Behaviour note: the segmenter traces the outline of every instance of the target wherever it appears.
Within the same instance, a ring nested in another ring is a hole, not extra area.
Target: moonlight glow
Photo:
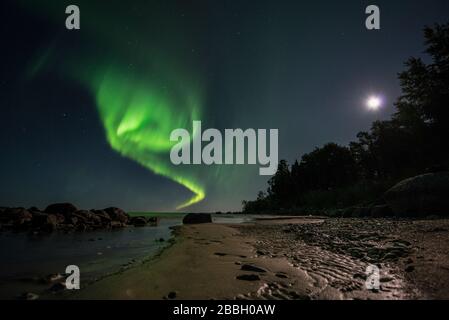
[[[379,110],[379,109],[382,105],[382,100],[380,97],[376,96],[370,96],[367,100],[366,104],[368,108],[369,109],[374,111]]]

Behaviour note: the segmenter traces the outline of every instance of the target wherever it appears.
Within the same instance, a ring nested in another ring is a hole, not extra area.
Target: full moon
[[[374,111],[378,110],[381,106],[382,104],[382,100],[380,97],[376,96],[370,96],[367,100],[366,104],[368,108],[369,109]]]

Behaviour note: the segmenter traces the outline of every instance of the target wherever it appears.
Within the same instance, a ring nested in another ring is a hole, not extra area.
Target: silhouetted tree
[[[365,180],[389,180],[404,177],[414,173],[416,165],[419,163],[415,145],[414,136],[399,126],[397,121],[378,121],[374,122],[370,132],[362,132],[358,134],[358,141],[349,143],[353,158],[356,162],[358,167],[359,176]]]
[[[356,164],[350,151],[349,148],[340,146],[334,143],[330,143],[321,148],[317,148],[312,152],[303,156],[299,167],[298,179],[302,180],[302,191],[309,190],[330,190],[350,184],[356,180],[357,176]]]
[[[293,188],[293,182],[287,161],[281,160],[278,165],[277,173],[269,180],[268,197],[272,203],[276,208],[286,208],[291,206],[294,197]]]
[[[427,64],[420,58],[410,58],[405,64],[407,69],[399,75],[402,90],[402,94],[396,105],[397,111],[393,118],[399,123],[400,127],[410,135],[414,142],[414,149],[418,151],[417,156],[421,166],[447,166],[449,162],[449,150],[448,146],[449,128],[449,24],[441,25],[437,24],[433,28],[427,27],[424,30],[426,48],[425,52],[430,56],[431,62]]]
[[[432,28],[426,27],[424,31],[426,50],[431,59],[428,64],[419,58],[410,58],[405,64],[406,70],[399,74],[402,93],[395,105],[397,111],[389,121],[374,121],[369,132],[360,132],[357,136],[357,141],[351,142],[349,148],[330,143],[303,156],[300,162],[295,161],[290,171],[286,161],[281,161],[276,174],[270,179],[267,194],[260,192],[257,200],[243,202],[245,212],[260,212],[290,208],[301,205],[303,197],[307,197],[309,204],[311,199],[334,201],[334,205],[342,199],[341,195],[346,190],[351,190],[351,200],[354,193],[354,186],[363,186],[368,191],[367,185],[386,186],[406,177],[420,174],[427,171],[448,170],[449,164],[449,24],[437,25]],[[336,196],[329,196],[333,191]]]

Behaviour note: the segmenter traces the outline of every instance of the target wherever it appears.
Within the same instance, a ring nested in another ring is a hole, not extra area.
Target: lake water
[[[89,282],[128,267],[152,257],[168,245],[168,240],[173,236],[170,228],[181,224],[184,214],[174,213],[161,214],[157,213],[137,213],[133,215],[160,216],[159,226],[138,228],[130,227],[118,230],[84,232],[67,234],[55,233],[43,236],[37,236],[22,233],[18,234],[7,232],[0,233],[0,298],[9,298],[13,292],[16,296],[24,286],[16,284],[20,283],[29,285],[29,283],[52,274],[64,274],[67,265],[77,265],[80,269],[83,281]],[[238,215],[213,215],[213,223],[241,223],[250,221],[253,217]]]

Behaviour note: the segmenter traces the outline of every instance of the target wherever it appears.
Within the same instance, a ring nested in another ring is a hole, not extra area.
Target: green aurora
[[[96,51],[106,54],[92,58],[92,52],[62,58],[57,56],[58,39],[37,55],[27,72],[27,77],[31,78],[51,68],[63,73],[88,89],[94,97],[107,140],[112,149],[157,174],[165,177],[185,187],[194,194],[191,198],[177,206],[177,210],[183,209],[203,200],[206,195],[205,187],[195,175],[195,170],[185,170],[171,164],[169,154],[171,147],[177,142],[169,142],[170,133],[176,128],[190,128],[193,120],[201,120],[201,93],[198,77],[188,63],[180,66],[179,57],[174,52],[184,45],[182,39],[172,47],[165,45],[162,34],[155,36],[155,41],[148,47],[146,39],[139,42],[146,44],[138,50],[131,48],[123,48],[123,44],[130,36],[128,32],[102,29],[101,25],[112,25],[113,18],[103,13],[101,23],[96,20],[94,24],[83,23],[81,30],[84,38],[95,36]],[[59,23],[64,4],[51,2],[39,6],[24,1],[25,8],[35,11],[42,11]],[[92,11],[102,10],[87,2],[82,2],[82,8],[90,7]],[[163,46],[165,50],[161,52],[159,46]],[[129,68],[131,60],[134,68]],[[171,34],[172,39],[177,35]]]
[[[205,189],[194,179],[178,172],[167,161],[170,150],[174,143],[169,141],[170,132],[177,128],[187,128],[194,120],[199,119],[199,102],[197,97],[188,90],[184,92],[180,89],[177,95],[173,95],[157,83],[151,83],[151,81],[139,81],[116,72],[107,72],[95,90],[96,102],[106,133],[108,141],[112,148],[124,156],[134,160],[157,174],[164,176],[182,185],[194,193],[193,197],[186,202],[178,206],[177,209],[182,209],[205,199]]]

